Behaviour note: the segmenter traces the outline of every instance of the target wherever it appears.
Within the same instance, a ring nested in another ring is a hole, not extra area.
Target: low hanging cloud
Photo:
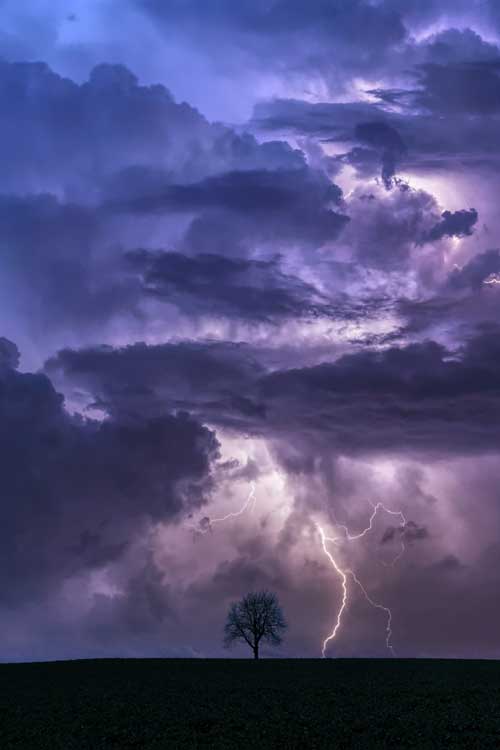
[[[2,605],[7,607],[40,600],[60,588],[66,579],[101,568],[121,558],[133,542],[154,522],[174,523],[205,502],[211,490],[211,464],[218,456],[218,444],[214,433],[186,414],[170,415],[164,412],[152,418],[136,416],[133,421],[113,417],[98,421],[70,416],[64,408],[64,400],[44,374],[21,373],[17,369],[17,349],[11,341],[0,339],[0,442],[2,458],[2,493],[5,500],[0,534],[4,561],[1,572]]]
[[[292,430],[310,429],[324,435],[335,450],[356,452],[392,450],[445,453],[476,452],[498,450],[497,414],[500,406],[496,376],[498,364],[498,347],[496,343],[496,328],[492,327],[470,340],[458,357],[454,357],[441,346],[431,341],[378,352],[365,352],[342,357],[334,363],[328,363],[315,367],[271,374],[261,382],[261,393],[268,408],[269,419],[286,420]],[[449,431],[450,419],[458,429],[451,435]],[[370,372],[370,380],[366,380],[366,372]]]
[[[498,451],[500,436],[497,427],[500,402],[497,374],[500,353],[496,341],[497,327],[491,326],[480,331],[455,354],[433,340],[379,351],[363,351],[312,367],[267,372],[258,362],[258,352],[244,346],[184,343],[147,347],[143,345],[121,349],[64,351],[47,363],[48,371],[87,391],[106,411],[130,413],[182,406],[212,424],[231,425],[272,438],[279,435],[298,436],[308,432],[322,440],[335,452],[359,454],[387,451],[446,454]],[[450,419],[456,429],[450,434]]]
[[[249,415],[261,419],[265,410],[251,400],[251,387],[256,377],[265,371],[255,357],[251,347],[233,342],[205,342],[186,341],[156,345],[136,344],[120,348],[104,346],[80,350],[64,349],[46,363],[46,370],[63,386],[64,380],[86,390],[93,405],[108,413],[132,417],[143,414],[158,415],[167,410],[184,409],[197,413],[217,415],[245,423]]]

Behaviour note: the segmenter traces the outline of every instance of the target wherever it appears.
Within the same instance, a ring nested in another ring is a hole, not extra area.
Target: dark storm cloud
[[[445,65],[429,64],[421,66],[419,80],[420,89],[415,95],[415,103],[419,106],[430,111],[443,114],[467,114],[490,115],[500,112],[500,57],[494,61],[466,62]]]
[[[119,204],[109,203],[110,211],[123,211],[142,214],[162,212],[202,212],[201,222],[205,212],[213,212],[220,217],[223,223],[228,221],[234,224],[234,236],[257,233],[264,237],[268,236],[309,240],[319,243],[334,239],[349,219],[331,209],[340,203],[342,195],[340,188],[328,180],[324,174],[304,167],[302,169],[286,170],[281,169],[238,172],[230,172],[185,185],[172,185],[156,192],[149,192]],[[240,224],[240,217],[249,224],[248,228]]]
[[[325,143],[332,142],[353,144],[352,149],[345,154],[335,157],[339,166],[346,162],[355,167],[361,176],[372,176],[379,172],[386,187],[390,187],[399,165],[407,161],[408,153],[407,145],[398,130],[401,116],[386,112],[377,105],[356,102],[350,103],[311,103],[298,100],[274,100],[269,102],[258,103],[254,108],[253,121],[255,129],[301,134],[318,138]]]
[[[351,163],[356,167],[360,163],[362,176],[375,175],[379,169],[376,157],[380,150],[363,148],[356,137],[356,126],[369,120],[392,129],[398,134],[407,150],[398,152],[396,171],[404,169],[429,171],[454,167],[491,167],[495,162],[494,154],[499,145],[497,116],[481,116],[471,117],[466,114],[444,114],[439,117],[413,111],[404,112],[398,111],[389,112],[382,110],[380,104],[352,103],[313,103],[305,101],[277,99],[273,101],[257,104],[254,110],[253,124],[256,130],[316,137],[325,143],[353,144],[351,150],[336,158]]]
[[[338,158],[338,164],[349,164],[356,170],[356,174],[363,178],[371,178],[379,172],[380,168],[380,154],[374,149],[359,147],[353,147],[350,151]],[[386,182],[386,187],[390,184]]]
[[[137,418],[133,423],[109,419],[99,422],[72,417],[64,409],[63,399],[44,374],[22,374],[8,366],[0,369],[0,441],[2,460],[1,474],[3,505],[1,536],[2,557],[0,598],[4,606],[41,598],[60,587],[65,579],[116,560],[151,521],[178,519],[203,502],[210,487],[210,464],[218,455],[218,444],[213,433],[185,414]],[[17,364],[14,344],[2,339],[1,352],[7,351],[7,365]]]
[[[416,48],[420,53],[422,64],[431,64],[443,65],[460,63],[483,62],[491,62],[497,60],[499,56],[499,47],[495,42],[484,40],[478,32],[466,26],[462,22],[459,26],[451,26],[431,35],[423,40]]]
[[[109,346],[77,351],[65,349],[47,363],[47,371],[57,378],[61,376],[89,393],[99,407],[112,414],[123,415],[157,414],[169,409],[183,408],[210,415],[245,425],[252,418],[260,422],[266,410],[252,399],[251,386],[258,374],[263,372],[250,347],[241,344],[226,342],[181,342],[152,346],[137,344],[118,349]]]
[[[371,177],[379,172],[386,187],[390,187],[399,166],[407,162],[412,153],[408,154],[407,144],[398,130],[404,121],[401,115],[384,111],[379,105],[354,102],[350,103],[311,103],[298,100],[274,100],[257,104],[254,109],[253,120],[254,127],[258,130],[299,134],[318,138],[326,144],[330,142],[335,143],[352,144],[352,148],[346,153],[336,157],[338,164],[348,163],[355,167],[360,176]],[[385,96],[385,92],[379,92],[380,99]]]
[[[165,86],[141,86],[133,74],[121,65],[99,65],[91,72],[88,82],[79,85],[58,75],[43,63],[0,63],[0,103],[5,114],[0,125],[0,152],[6,177],[0,201],[0,255],[3,309],[9,332],[24,341],[28,333],[37,337],[47,325],[53,348],[61,341],[76,342],[79,336],[90,338],[97,327],[106,341],[119,320],[139,326],[144,317],[139,286],[128,274],[122,251],[149,243],[157,235],[165,243],[173,236],[180,250],[244,257],[258,243],[292,242],[312,247],[333,240],[348,220],[339,210],[341,191],[320,171],[307,168],[303,153],[284,142],[271,141],[261,144],[250,134],[240,134],[222,124],[211,124],[189,105],[176,103]],[[270,280],[263,284],[276,290],[289,282]],[[221,314],[228,296],[218,305]]]
[[[208,178],[198,183],[191,183],[187,185],[175,185],[167,187],[163,193],[142,195],[126,204],[125,208],[139,212],[155,211],[169,209],[181,211],[190,211],[207,208],[223,208],[237,212],[246,212],[262,214],[300,208],[306,198],[313,206],[331,203],[338,204],[342,194],[337,186],[329,182],[319,172],[316,176],[307,169],[289,171],[263,171],[231,172]]]
[[[498,110],[498,68],[500,60],[500,49],[497,44],[485,41],[478,33],[469,28],[447,28],[407,47],[403,54],[404,59],[394,60],[394,64],[399,64],[402,73],[411,74],[408,88],[384,89],[374,89],[369,92],[385,103],[404,108],[422,109],[441,114],[490,114]]]
[[[333,310],[315,288],[295,277],[285,274],[280,268],[279,259],[263,261],[230,258],[218,255],[204,255],[188,256],[174,252],[165,253],[140,250],[128,254],[128,259],[134,269],[140,272],[145,292],[170,304],[174,304],[194,315],[233,316],[255,321],[277,322],[284,318],[326,316],[333,314]]]
[[[93,395],[111,413],[159,410],[162,404],[191,409],[212,423],[239,425],[240,429],[271,436],[314,434],[332,450],[348,453],[369,453],[393,450],[408,452],[464,453],[497,450],[499,445],[498,418],[500,411],[500,394],[497,375],[500,359],[497,327],[487,325],[455,353],[432,341],[378,351],[362,351],[313,367],[264,373],[244,346],[217,344],[175,344],[150,347],[139,345],[119,350],[64,351],[48,363],[48,369]]]
[[[360,70],[379,64],[392,46],[400,43],[406,38],[406,30],[398,11],[386,8],[383,4],[375,5],[365,0],[353,0],[348,4],[340,0],[314,0],[306,4],[298,0],[282,0],[272,3],[248,0],[236,4],[228,0],[224,0],[213,7],[199,0],[166,4],[158,0],[135,0],[135,5],[150,14],[156,22],[163,22],[167,34],[173,23],[183,30],[183,34],[194,37],[202,47],[209,46],[213,53],[221,54],[226,50],[239,46],[252,56],[252,64],[312,72],[324,68],[333,61]],[[310,49],[314,42],[314,54]]]
[[[47,191],[79,196],[85,202],[92,201],[114,173],[136,167],[168,170],[171,180],[180,179],[198,180],[225,170],[297,167],[304,163],[300,155],[284,143],[259,144],[250,134],[237,135],[231,128],[218,124],[210,124],[197,110],[185,103],[177,103],[164,85],[142,86],[125,66],[101,64],[92,70],[88,81],[80,85],[58,75],[43,63],[10,63],[0,62],[0,105],[4,114],[0,128],[0,154],[5,171],[4,190]]]
[[[427,57],[436,61],[447,62],[456,58],[471,60],[490,58],[495,44],[481,40],[474,28],[499,29],[500,14],[495,0],[478,3],[455,0],[383,0],[376,3],[358,0],[347,3],[340,0],[312,0],[306,4],[298,0],[281,0],[274,2],[244,0],[236,5],[227,0],[218,3],[215,8],[197,0],[164,4],[159,0],[134,0],[135,6],[146,11],[157,21],[164,22],[163,30],[167,33],[173,28],[180,28],[183,35],[196,39],[201,46],[209,46],[215,54],[220,54],[233,44],[241,45],[248,53],[259,53],[264,62],[276,69],[283,59],[312,73],[322,66],[343,63],[349,69],[356,71],[396,60],[415,56],[415,48],[424,48]],[[302,44],[293,49],[291,41],[295,38],[302,40]],[[313,54],[308,43],[313,40],[317,43]],[[412,35],[413,30],[418,33],[419,41]]]
[[[360,141],[381,150],[382,172],[382,178],[386,187],[391,187],[393,178],[396,172],[397,163],[406,152],[405,144],[396,130],[388,125],[384,122],[368,122],[358,124],[355,129],[355,137]]]
[[[365,36],[371,38],[375,43],[382,44],[381,40],[376,38],[376,30],[382,31],[385,41],[393,31],[390,21],[395,20],[398,30],[397,37],[402,28],[397,24],[398,18],[395,12],[387,12],[385,8],[371,5],[363,0],[355,0],[348,6],[343,2],[323,0],[314,0],[305,7],[299,0],[280,1],[271,4],[263,1],[242,0],[237,6],[229,0],[223,0],[214,8],[210,8],[199,0],[188,0],[188,2],[172,3],[167,6],[156,0],[137,0],[137,4],[166,19],[184,18],[198,24],[201,17],[215,27],[222,25],[248,31],[253,30],[265,35],[273,36],[280,31],[315,29],[320,34],[341,34],[349,27],[361,33],[360,42]],[[378,22],[376,28],[363,28],[361,24],[362,19]]]
[[[491,168],[497,162],[494,155],[499,147],[498,109],[495,104],[499,78],[500,49],[492,45],[487,59],[471,62],[464,58],[446,64],[430,63],[420,64],[417,57],[412,73],[411,85],[406,88],[373,89],[369,92],[380,100],[373,103],[360,102],[330,103],[275,98],[266,102],[257,103],[254,108],[253,123],[255,130],[313,136],[326,142],[351,144],[351,151],[339,158],[361,168],[361,174],[375,174],[375,153],[382,154],[383,168],[396,172],[402,169],[429,171],[454,167]],[[376,149],[365,147],[376,145],[359,137],[358,127],[371,123],[374,132],[394,132],[391,147],[381,152],[379,142]],[[467,54],[468,45],[464,45],[463,54]],[[412,62],[404,61],[405,69]],[[435,41],[440,50],[442,42]]]
[[[268,419],[287,419],[290,429],[316,430],[341,451],[415,450],[425,452],[471,452],[497,450],[500,435],[497,426],[500,405],[497,374],[499,364],[498,331],[496,326],[486,326],[483,330],[465,344],[461,352],[454,356],[443,347],[431,341],[399,348],[394,347],[381,352],[366,351],[342,357],[335,362],[308,368],[273,373],[260,382],[260,394],[268,410]]]
[[[430,231],[426,240],[431,241],[439,240],[445,237],[463,237],[470,236],[473,232],[473,228],[478,219],[478,212],[473,208],[469,210],[449,211],[443,212],[441,221],[434,226]]]
[[[50,324],[53,330],[74,326],[80,329],[93,325],[124,309],[125,305],[132,309],[137,293],[120,272],[120,268],[110,264],[105,252],[99,257],[94,249],[105,244],[106,233],[99,212],[78,204],[61,202],[55,196],[47,194],[23,195],[0,195],[0,260],[4,300],[12,298],[11,305],[15,306],[18,315],[25,315],[27,327]]]
[[[260,102],[255,105],[253,115],[254,127],[277,131],[291,131],[295,133],[313,135],[320,138],[332,137],[339,141],[348,141],[353,140],[355,129],[358,123],[375,121],[376,113],[380,113],[377,121],[385,122],[390,118],[376,105],[356,102],[350,103],[313,103],[297,99],[288,99],[276,98],[272,100]]]

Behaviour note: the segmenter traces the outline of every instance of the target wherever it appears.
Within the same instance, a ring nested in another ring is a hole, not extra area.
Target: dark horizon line
[[[131,656],[127,657],[111,656],[105,657],[86,657],[23,661],[0,661],[0,666],[27,665],[39,665],[81,662],[128,661],[178,661],[209,662],[256,662],[253,657],[194,657],[190,656],[182,657],[165,657],[159,656],[137,657]],[[500,662],[500,657],[434,657],[430,656],[420,657],[302,657],[274,657],[262,657],[257,661],[275,661],[346,662],[353,661],[398,663],[405,662]]]

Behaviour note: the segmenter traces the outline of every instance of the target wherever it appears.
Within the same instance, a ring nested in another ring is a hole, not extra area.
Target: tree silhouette
[[[227,648],[235,642],[242,641],[247,643],[253,651],[255,660],[259,658],[259,646],[261,641],[270,643],[274,645],[280,645],[282,641],[282,634],[287,626],[282,610],[277,597],[274,593],[265,591],[247,593],[240,601],[231,603],[224,630],[224,643]]]

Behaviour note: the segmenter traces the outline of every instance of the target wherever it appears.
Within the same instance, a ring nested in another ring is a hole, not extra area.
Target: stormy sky
[[[2,0],[0,39],[0,660],[9,661],[108,656],[246,656],[245,648],[223,649],[223,626],[228,604],[252,589],[276,591],[290,626],[284,645],[262,655],[318,657],[342,607],[342,570],[349,595],[336,636],[326,643],[325,656],[391,656],[386,637],[399,657],[500,657],[500,127],[500,7],[497,0],[265,0]]]

